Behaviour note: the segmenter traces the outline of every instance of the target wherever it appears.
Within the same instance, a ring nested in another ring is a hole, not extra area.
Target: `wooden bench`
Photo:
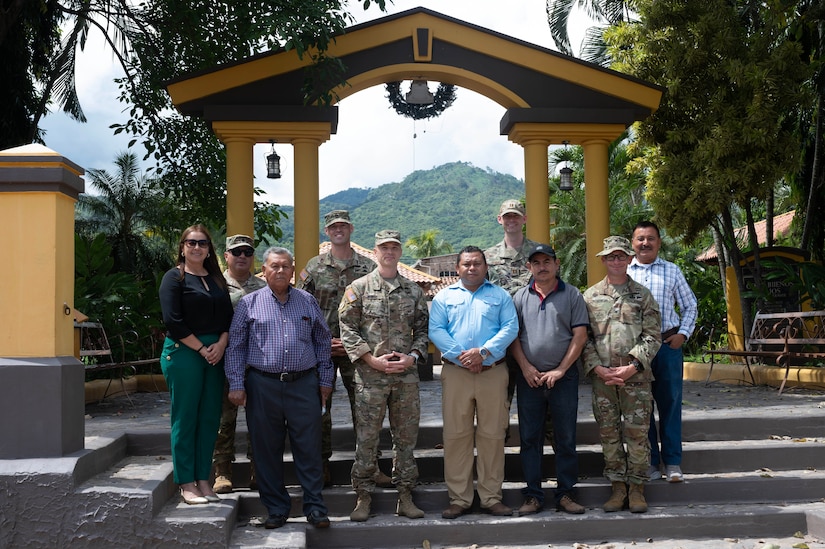
[[[120,380],[122,390],[131,403],[131,399],[126,391],[123,379],[127,372],[135,373],[137,366],[159,364],[159,355],[153,358],[137,360],[125,360],[127,345],[138,342],[139,338],[137,332],[129,331],[118,335],[114,338],[117,343],[118,356],[114,354],[108,337],[101,323],[93,322],[75,322],[75,328],[79,330],[80,345],[79,358],[84,364],[85,372],[104,371],[110,370],[116,371],[110,378],[101,400],[101,403],[107,395],[115,376]],[[151,346],[152,355],[157,355],[153,340]]]
[[[750,336],[745,343],[745,350],[737,350],[714,348],[712,343],[706,353],[710,355],[710,364],[706,384],[710,381],[716,355],[743,357],[752,381],[755,384],[751,363],[765,363],[769,360],[785,370],[784,378],[779,388],[780,395],[787,381],[791,366],[800,366],[811,360],[825,360],[825,311],[811,311],[807,312],[757,313]]]

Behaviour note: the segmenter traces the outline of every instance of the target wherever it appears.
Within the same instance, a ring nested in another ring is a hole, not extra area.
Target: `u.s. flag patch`
[[[350,288],[348,288],[345,293],[345,296],[349,303],[356,301],[357,297],[354,291]]]
[[[309,273],[305,270],[307,269],[302,269],[302,270],[299,275],[301,279],[301,280],[305,281],[309,276]]]

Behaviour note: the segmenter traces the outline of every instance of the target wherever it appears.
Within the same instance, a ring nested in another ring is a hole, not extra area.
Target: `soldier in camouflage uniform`
[[[538,243],[526,238],[523,232],[526,221],[526,207],[517,199],[507,199],[501,205],[497,220],[504,230],[504,240],[484,251],[488,266],[488,277],[491,282],[503,288],[513,297],[519,289],[527,286],[531,277],[531,273],[527,266],[529,254]],[[516,381],[521,374],[520,368],[512,353],[508,351],[506,355],[509,377],[507,392],[507,406],[510,410],[516,385]],[[546,424],[547,438],[552,444],[552,424],[549,419],[549,410]],[[505,438],[509,438],[509,422]]]
[[[336,374],[340,374],[350,402],[353,426],[356,420],[355,409],[354,375],[355,367],[348,357],[341,342],[338,315],[338,308],[345,288],[355,280],[373,271],[376,266],[373,261],[356,253],[351,246],[351,235],[354,229],[348,210],[333,210],[324,216],[324,232],[330,240],[330,250],[309,260],[306,266],[300,273],[296,284],[297,288],[305,290],[314,295],[319,304],[332,335],[331,352]],[[322,418],[322,455],[324,462],[325,487],[331,484],[329,460],[332,454],[331,433],[332,432],[331,398],[325,405],[326,410]],[[390,478],[378,469],[376,483],[380,486],[392,486]]]
[[[604,249],[596,255],[600,257],[607,270],[607,277],[586,290],[584,296],[590,320],[590,332],[583,354],[585,372],[593,381],[593,410],[599,429],[605,464],[604,474],[611,482],[612,494],[603,507],[605,513],[622,510],[627,500],[631,512],[642,513],[648,509],[643,493],[650,459],[650,447],[648,432],[652,410],[651,363],[661,344],[660,308],[648,289],[627,276],[627,268],[634,253],[628,238],[611,236],[604,240]]]
[[[254,240],[247,235],[237,234],[227,238],[224,256],[227,266],[224,274],[233,308],[244,295],[266,286],[266,281],[252,274],[254,263]],[[232,474],[232,463],[235,459],[235,436],[238,408],[228,400],[228,379],[225,385],[221,418],[213,456],[213,463],[215,467],[215,481],[213,489],[216,493],[229,493],[233,491]],[[251,443],[247,434],[247,456],[250,462],[250,489],[256,489]]]
[[[417,483],[418,471],[413,453],[417,440],[420,416],[420,404],[417,363],[427,352],[428,309],[423,291],[414,283],[400,276],[397,267],[402,253],[400,232],[384,229],[376,234],[375,247],[378,269],[347,286],[339,307],[341,339],[348,355],[355,365],[356,403],[356,456],[351,470],[352,484],[359,498],[350,517],[352,521],[365,521],[369,517],[372,493],[374,489],[379,437],[385,413],[388,408],[394,454],[392,479],[399,492],[397,515],[420,519],[425,514],[412,502],[411,491]]]

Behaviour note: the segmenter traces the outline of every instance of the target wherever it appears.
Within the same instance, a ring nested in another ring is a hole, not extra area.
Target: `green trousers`
[[[171,405],[171,446],[175,483],[182,484],[210,478],[212,457],[220,421],[223,389],[225,380],[223,359],[217,365],[211,365],[198,353],[181,343],[166,337],[161,356],[161,366],[170,393]],[[203,344],[210,345],[217,341],[219,335],[199,335]]]

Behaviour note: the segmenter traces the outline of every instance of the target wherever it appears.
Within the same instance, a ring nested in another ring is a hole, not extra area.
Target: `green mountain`
[[[349,209],[355,228],[352,240],[365,248],[373,248],[374,234],[381,229],[395,229],[401,231],[403,241],[428,229],[438,229],[439,237],[450,243],[456,251],[467,245],[476,245],[483,249],[501,241],[503,233],[495,219],[501,202],[509,198],[520,198],[524,196],[524,183],[512,176],[478,168],[466,162],[453,162],[428,170],[418,170],[410,174],[400,182],[390,183],[371,189],[348,189],[321,199],[318,212],[322,222],[325,213],[333,209]],[[284,237],[278,244],[293,249],[294,235],[293,206],[283,206],[283,210],[290,217],[280,224]],[[319,230],[319,243],[325,239],[321,226]],[[405,254],[403,261],[410,262],[411,258]]]

